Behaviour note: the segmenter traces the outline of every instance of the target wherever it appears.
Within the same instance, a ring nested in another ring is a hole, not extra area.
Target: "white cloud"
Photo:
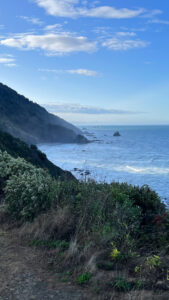
[[[111,27],[105,26],[99,26],[95,28],[92,30],[92,31],[97,34],[102,36],[106,36],[110,34],[108,33],[113,29]]]
[[[11,67],[15,67],[16,65],[14,57],[13,59],[12,56],[8,55],[4,56],[6,57],[0,57],[0,64],[3,64],[4,66]]]
[[[90,77],[95,77],[99,75],[99,73],[95,71],[86,69],[73,69],[71,70],[67,70],[67,73],[74,74],[82,75]]]
[[[59,30],[61,30],[63,26],[60,24],[52,24],[54,25],[49,25],[44,28],[44,30],[48,31],[52,31],[56,29]]]
[[[98,115],[118,115],[139,114],[143,112],[138,112],[114,109],[110,108],[110,109],[98,107],[86,106],[78,104],[62,103],[59,103],[55,104],[46,104],[42,105],[50,112],[55,113],[66,113],[79,114]]]
[[[94,28],[93,32],[97,34],[98,36],[99,34],[99,39],[102,40],[100,39],[105,39],[107,37],[111,38],[113,34],[114,35],[115,35],[119,37],[127,37],[127,36],[131,37],[135,37],[137,34],[135,32],[124,29],[123,31],[115,32],[113,31],[111,27],[97,27],[95,28]]]
[[[108,6],[100,6],[102,7],[98,7],[91,9],[85,9],[81,10],[82,17],[83,16],[89,17],[104,18],[110,18],[119,19],[132,18],[136,17],[144,12],[144,9],[132,10],[124,8],[122,9],[118,9]]]
[[[153,20],[149,20],[148,23],[160,24],[169,25],[169,21],[167,20],[155,19],[151,19]]]
[[[95,7],[88,8],[87,5],[88,1],[83,2],[78,0],[32,0],[35,2],[41,7],[45,9],[47,13],[54,16],[63,17],[75,18],[80,17],[86,17],[107,18],[122,19],[129,18],[133,18],[138,16],[144,13],[146,11],[143,9],[136,9],[134,10],[125,8],[119,9],[117,9],[111,6],[95,6],[98,3],[93,3]]]
[[[148,12],[143,15],[144,18],[152,18],[157,15],[159,15],[163,13],[162,11],[158,9],[154,9],[154,10]]]
[[[133,37],[136,36],[136,33],[132,32],[117,32],[118,37],[119,36],[126,37],[124,36],[129,36]]]
[[[50,73],[61,74],[74,74],[86,76],[91,77],[95,77],[101,75],[96,71],[85,69],[77,69],[65,70],[49,69],[39,69],[39,71],[44,72]]]
[[[147,31],[147,27],[135,28],[137,27],[133,28],[130,28],[122,26],[121,29],[121,30],[126,31],[139,32],[143,32]]]
[[[5,64],[9,62],[13,62],[14,60],[15,59],[5,58],[0,57],[0,63]]]
[[[26,21],[35,25],[36,25],[40,26],[44,24],[44,22],[43,22],[38,18],[31,17],[25,16],[20,16],[20,18]]]
[[[9,64],[5,64],[5,66],[10,67],[14,67],[18,66],[14,63],[7,63]]]
[[[105,47],[106,47],[111,50],[118,51],[120,50],[123,51],[138,48],[143,48],[149,45],[149,43],[145,41],[140,40],[128,39],[122,39],[115,37],[112,38],[107,40],[102,43],[102,46]]]
[[[27,34],[23,34],[13,37],[1,40],[0,45],[22,49],[28,50],[41,49],[48,53],[50,55],[56,55],[69,53],[74,52],[91,52],[96,51],[97,47],[97,43],[95,42],[89,41],[87,37],[81,36],[72,36],[68,34],[64,33],[58,34],[50,33],[48,34],[41,35]]]

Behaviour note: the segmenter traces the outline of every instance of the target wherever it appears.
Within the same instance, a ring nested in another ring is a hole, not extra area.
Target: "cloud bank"
[[[126,8],[117,9],[111,6],[101,6],[87,7],[86,3],[88,2],[86,0],[84,5],[84,1],[74,0],[32,0],[39,6],[45,9],[48,14],[59,17],[66,17],[70,18],[87,17],[99,18],[120,19],[125,19],[137,17],[145,12],[145,10],[141,8],[139,9],[134,9],[134,10]]]
[[[139,112],[128,111],[124,110],[111,109],[107,109],[98,107],[85,106],[77,104],[69,104],[63,103],[59,103],[57,104],[49,104],[43,105],[49,112],[54,113],[62,113],[81,114],[106,115],[114,114],[115,115],[138,114]]]
[[[82,52],[91,53],[97,51],[99,46],[105,47],[111,50],[118,51],[124,51],[134,49],[143,48],[147,47],[150,43],[146,41],[136,38],[136,34],[133,32],[118,32],[114,34],[109,38],[103,37],[102,41],[90,41],[87,37],[83,36],[77,36],[73,33],[67,32],[52,32],[48,32],[40,35],[23,33],[24,34],[18,34],[8,38],[0,40],[0,45],[10,47],[17,48],[21,50],[43,50],[48,55],[60,55],[67,54],[75,52]],[[75,70],[70,70],[66,72],[68,73],[91,76],[99,75],[92,71],[84,69],[79,69]]]

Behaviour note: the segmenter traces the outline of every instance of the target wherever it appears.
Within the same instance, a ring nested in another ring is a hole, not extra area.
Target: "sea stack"
[[[116,131],[113,136],[117,137],[121,136],[119,132],[120,131]]]

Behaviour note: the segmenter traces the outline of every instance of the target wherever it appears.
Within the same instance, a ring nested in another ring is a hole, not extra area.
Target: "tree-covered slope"
[[[44,108],[35,103],[32,102],[12,89],[0,83],[0,129],[4,131],[8,132],[14,136],[19,138],[30,144],[47,143],[84,143],[88,141],[81,135],[81,131],[79,129],[60,118],[47,112]]]
[[[0,150],[8,152],[9,154],[15,158],[19,157],[23,158],[28,162],[29,162],[38,167],[48,170],[51,176],[58,178],[60,177],[61,180],[72,179],[73,181],[74,177],[70,172],[64,171],[60,168],[56,166],[48,160],[45,154],[40,151],[37,147],[33,145],[29,146],[27,144],[5,132],[0,131]]]

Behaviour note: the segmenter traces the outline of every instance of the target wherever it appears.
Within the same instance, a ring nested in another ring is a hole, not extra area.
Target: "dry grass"
[[[51,211],[45,214],[43,214],[38,217],[31,223],[25,223],[21,228],[20,232],[20,236],[37,240],[50,240],[64,238],[68,236],[72,229],[73,223],[73,221],[71,217],[70,212],[68,207],[63,207],[65,208],[59,208],[55,211]]]
[[[92,274],[96,273],[97,271],[97,267],[96,263],[98,255],[97,251],[96,253],[95,253],[89,257],[89,258],[87,262],[85,267],[86,271],[91,273]]]
[[[67,252],[66,259],[67,260],[74,260],[74,258],[79,256],[79,250],[78,246],[77,239],[72,239],[74,240],[71,240],[69,248]]]

